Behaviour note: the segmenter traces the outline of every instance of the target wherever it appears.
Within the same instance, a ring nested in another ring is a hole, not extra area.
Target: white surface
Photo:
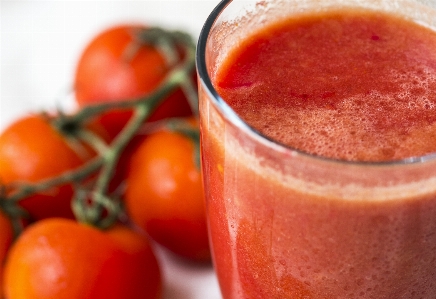
[[[147,24],[164,26],[171,29],[178,29],[189,31],[196,39],[205,20],[219,0],[188,0],[92,1],[66,1],[54,0],[50,1],[34,0],[27,1],[15,0],[6,1],[1,0],[0,15],[0,58],[0,131],[17,116],[27,111],[53,107],[57,99],[64,95],[70,88],[78,55],[88,41],[97,33],[107,27],[121,22],[140,21]],[[221,299],[215,275],[211,266],[201,266],[188,264],[172,258],[159,251],[164,277],[165,290],[163,299]]]

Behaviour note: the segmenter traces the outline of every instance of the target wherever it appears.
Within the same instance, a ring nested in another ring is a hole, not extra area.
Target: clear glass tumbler
[[[319,0],[249,1],[229,0],[220,2],[206,22],[199,39],[197,57],[197,66],[199,77],[202,164],[207,204],[207,212],[213,259],[224,299],[249,298],[287,298],[336,299],[341,298],[436,299],[436,154],[390,162],[349,162],[314,156],[283,145],[262,135],[244,122],[215,90],[213,82],[214,75],[230,50],[249,34],[280,18],[286,18],[297,12],[308,12],[342,5],[382,10],[407,15],[420,23],[436,29],[436,1],[402,0],[357,1]]]

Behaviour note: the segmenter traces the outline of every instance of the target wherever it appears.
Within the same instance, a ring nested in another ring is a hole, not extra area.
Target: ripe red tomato
[[[156,241],[180,256],[199,261],[208,261],[210,257],[205,211],[204,194],[199,166],[194,161],[195,146],[191,139],[179,133],[167,130],[163,130],[152,134],[145,138],[132,155],[131,164],[127,178],[125,201],[127,211],[133,221]]]
[[[78,223],[73,220],[57,218],[52,218],[39,221],[26,229],[12,246],[5,267],[5,293],[7,299],[69,299],[73,298],[88,299],[155,299],[160,298],[162,284],[159,266],[147,238],[124,226],[116,226],[106,231],[101,231],[90,226]]]
[[[68,143],[66,138],[57,131],[44,116],[34,114],[24,116],[13,123],[0,134],[0,181],[6,185],[21,183],[36,183],[59,175],[67,171],[77,168],[94,156],[95,152],[81,144],[80,149],[74,148]],[[20,201],[20,205],[26,209],[34,220],[55,216],[72,218],[73,214],[70,205],[70,201],[73,195],[73,189],[71,184],[65,184],[28,197]]]
[[[109,28],[95,36],[85,48],[79,59],[75,75],[75,96],[80,107],[107,102],[125,101],[149,94],[155,90],[164,79],[173,66],[167,65],[164,57],[156,47],[145,44],[138,39],[138,33],[148,28],[138,24],[126,24]],[[149,119],[151,121],[174,116],[186,116],[192,114],[189,104],[181,89],[177,89],[163,104],[158,107]],[[126,123],[131,115],[131,111],[119,110],[102,115],[101,121],[113,137],[117,135]],[[195,82],[195,70],[193,70],[193,82]]]

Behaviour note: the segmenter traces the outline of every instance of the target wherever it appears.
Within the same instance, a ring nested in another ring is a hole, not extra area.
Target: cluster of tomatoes
[[[204,198],[199,161],[199,142],[194,58],[195,46],[190,36],[184,33],[139,25],[128,24],[109,28],[98,35],[87,45],[78,62],[74,82],[75,98],[79,108],[72,112],[57,111],[25,114],[0,133],[0,255],[2,283],[0,290],[2,297],[9,299],[62,299],[67,298],[88,299],[116,299],[159,298],[162,290],[162,279],[158,261],[149,240],[152,239],[175,254],[197,262],[210,261],[204,207]]]

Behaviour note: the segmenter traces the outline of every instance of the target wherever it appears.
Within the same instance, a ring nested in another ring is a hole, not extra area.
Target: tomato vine
[[[139,32],[131,46],[126,51],[126,58],[135,54],[135,48],[145,44],[154,46],[161,53],[171,70],[164,81],[150,94],[133,99],[114,102],[105,102],[84,107],[74,114],[69,114],[59,110],[55,116],[45,115],[51,125],[72,143],[83,142],[91,147],[97,152],[96,156],[76,169],[65,172],[58,176],[49,178],[35,183],[16,183],[13,187],[0,184],[0,208],[11,218],[16,236],[23,230],[22,219],[27,217],[26,212],[18,203],[28,196],[65,183],[72,183],[75,187],[75,192],[72,202],[72,208],[77,220],[104,229],[109,227],[122,216],[123,210],[119,195],[109,192],[109,185],[121,154],[131,140],[138,132],[151,114],[165,99],[172,92],[177,88],[182,89],[190,105],[194,115],[198,114],[198,101],[196,88],[191,74],[195,69],[195,44],[190,35],[179,31],[168,31],[161,28],[153,27]],[[104,140],[94,133],[86,128],[86,124],[96,117],[112,109],[133,109],[133,115],[118,135],[109,143]],[[184,54],[182,58],[178,55],[180,48]],[[191,135],[198,141],[198,135]]]

